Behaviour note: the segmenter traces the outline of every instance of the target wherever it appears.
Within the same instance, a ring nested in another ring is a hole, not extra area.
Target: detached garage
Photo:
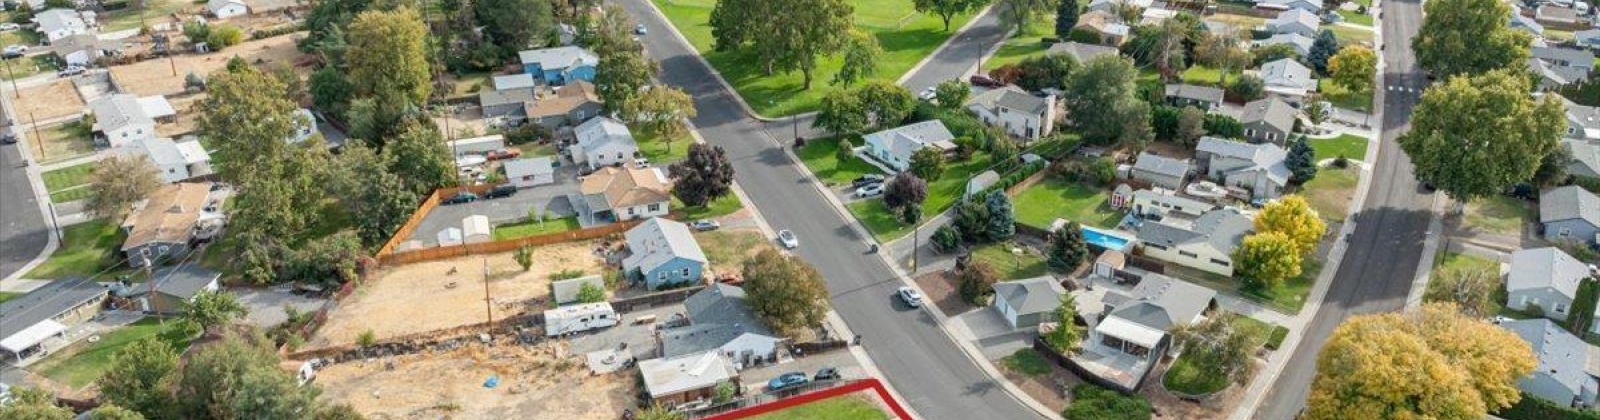
[[[518,188],[530,188],[535,186],[553,184],[554,182],[555,162],[549,157],[536,157],[511,160],[504,163],[507,181]]]
[[[1066,292],[1053,277],[1045,276],[1021,280],[996,283],[993,287],[995,295],[992,305],[1012,328],[1032,328],[1047,320],[1061,305],[1061,295]]]

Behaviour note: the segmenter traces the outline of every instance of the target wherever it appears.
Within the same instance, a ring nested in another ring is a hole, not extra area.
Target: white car
[[[919,94],[919,98],[926,101],[932,101],[936,96],[937,92],[935,87],[928,87]]]
[[[635,34],[639,35],[643,35],[647,34],[647,27],[643,24],[637,24],[634,28]]]
[[[914,308],[919,308],[923,302],[923,298],[921,294],[915,290],[909,287],[903,286],[897,289],[897,295],[907,306]]]
[[[636,158],[634,161],[636,168],[651,168],[651,162],[646,158]]]
[[[8,22],[0,23],[0,31],[12,31],[20,29],[20,25],[14,23]]]
[[[782,230],[777,233],[778,240],[786,249],[793,249],[798,247],[798,239],[792,231],[788,230]]]
[[[856,196],[862,198],[882,195],[884,192],[884,183],[877,183],[875,184],[870,184],[857,188],[855,192]]]
[[[28,51],[29,47],[22,45],[11,45],[4,48],[3,53],[7,57],[13,57],[20,56]]]

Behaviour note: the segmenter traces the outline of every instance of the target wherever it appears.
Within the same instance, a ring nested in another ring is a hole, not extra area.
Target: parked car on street
[[[9,134],[0,135],[0,144],[14,144],[18,142],[17,136],[14,134],[7,133]]]
[[[885,176],[880,174],[866,174],[857,178],[852,181],[852,187],[857,188],[873,184],[880,184],[885,182]]]
[[[884,193],[884,183],[876,183],[874,184],[869,184],[856,189],[855,193],[857,197],[863,198],[881,195]]]
[[[813,380],[819,381],[828,380],[839,380],[841,377],[837,369],[833,367],[826,367],[817,371],[817,373],[813,376]]]
[[[442,205],[451,205],[468,203],[476,201],[480,198],[478,195],[467,191],[461,191],[447,198],[439,203]]]
[[[643,24],[637,24],[634,28],[635,34],[639,35],[643,35],[647,34],[647,27]]]
[[[697,231],[708,231],[715,230],[720,228],[720,223],[714,220],[708,219],[702,219],[692,222],[691,227]]]
[[[502,184],[492,188],[484,194],[483,199],[492,199],[508,197],[515,195],[518,189],[515,185],[507,184]]]
[[[810,382],[805,373],[801,372],[789,372],[781,375],[768,381],[768,389],[772,391],[776,391],[800,386]]]
[[[970,84],[981,87],[994,88],[1004,87],[1005,84],[984,74],[974,74],[969,79]]]
[[[923,302],[923,298],[921,294],[912,288],[903,286],[897,289],[897,296],[908,306],[914,308],[919,308]]]
[[[782,230],[777,233],[779,243],[790,250],[798,247],[798,239],[792,231],[788,230]]]
[[[929,101],[933,100],[936,96],[937,92],[935,87],[931,86],[919,93],[918,97],[925,101]]]

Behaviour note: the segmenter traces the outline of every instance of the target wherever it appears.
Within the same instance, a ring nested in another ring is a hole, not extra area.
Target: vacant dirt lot
[[[191,72],[202,75],[224,68],[228,60],[237,55],[260,68],[275,63],[293,64],[302,54],[295,49],[294,34],[246,42],[229,48],[223,51],[200,55],[182,55],[174,58],[177,71],[174,77],[172,64],[165,59],[148,60],[133,64],[112,67],[111,71],[124,90],[140,96],[155,95],[171,95],[183,92],[185,77]]]
[[[495,318],[502,319],[524,312],[544,310],[549,292],[549,274],[564,270],[581,270],[588,274],[601,273],[602,262],[593,252],[597,242],[576,242],[534,248],[532,270],[524,272],[509,253],[466,257],[385,268],[378,273],[375,280],[361,286],[329,315],[327,324],[320,328],[306,348],[314,348],[353,343],[363,331],[371,330],[379,341],[392,337],[485,322],[483,269],[487,262],[490,278],[487,287],[492,298]]]
[[[32,118],[41,121],[66,116],[83,114],[85,105],[75,87],[69,79],[58,79],[47,84],[21,89],[21,97],[26,100],[13,100],[19,111],[17,118],[25,122],[31,122]]]
[[[353,362],[330,366],[319,372],[316,381],[322,385],[324,398],[348,404],[371,419],[476,419],[480,418],[601,420],[616,418],[636,400],[635,374],[632,369],[602,376],[590,376],[587,369],[575,358],[560,358],[544,345],[528,346],[505,343],[492,347],[477,345],[442,353],[404,356],[392,359],[394,370],[387,370],[385,361]],[[500,382],[495,388],[484,388],[485,380],[497,374]]]

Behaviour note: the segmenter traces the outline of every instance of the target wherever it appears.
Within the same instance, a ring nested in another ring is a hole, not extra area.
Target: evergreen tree
[[[990,218],[987,229],[987,237],[991,240],[998,241],[1010,239],[1015,233],[1015,222],[1012,203],[1003,190],[997,189],[990,193],[986,201]]]
[[[1285,162],[1286,165],[1291,172],[1290,183],[1302,184],[1311,180],[1316,176],[1318,169],[1314,150],[1304,136],[1301,136],[1291,142]]]
[[[1069,272],[1078,267],[1089,254],[1089,250],[1082,234],[1081,226],[1076,222],[1071,222],[1054,232],[1051,236],[1048,250],[1047,263],[1051,268],[1061,272]]]
[[[1057,11],[1055,27],[1055,33],[1057,38],[1063,40],[1068,39],[1071,35],[1072,29],[1076,26],[1080,12],[1080,6],[1078,0],[1059,0]]]
[[[1329,29],[1323,29],[1318,34],[1306,58],[1308,63],[1318,75],[1328,75],[1328,70],[1329,60],[1338,53],[1339,47],[1338,41],[1334,33]]]

